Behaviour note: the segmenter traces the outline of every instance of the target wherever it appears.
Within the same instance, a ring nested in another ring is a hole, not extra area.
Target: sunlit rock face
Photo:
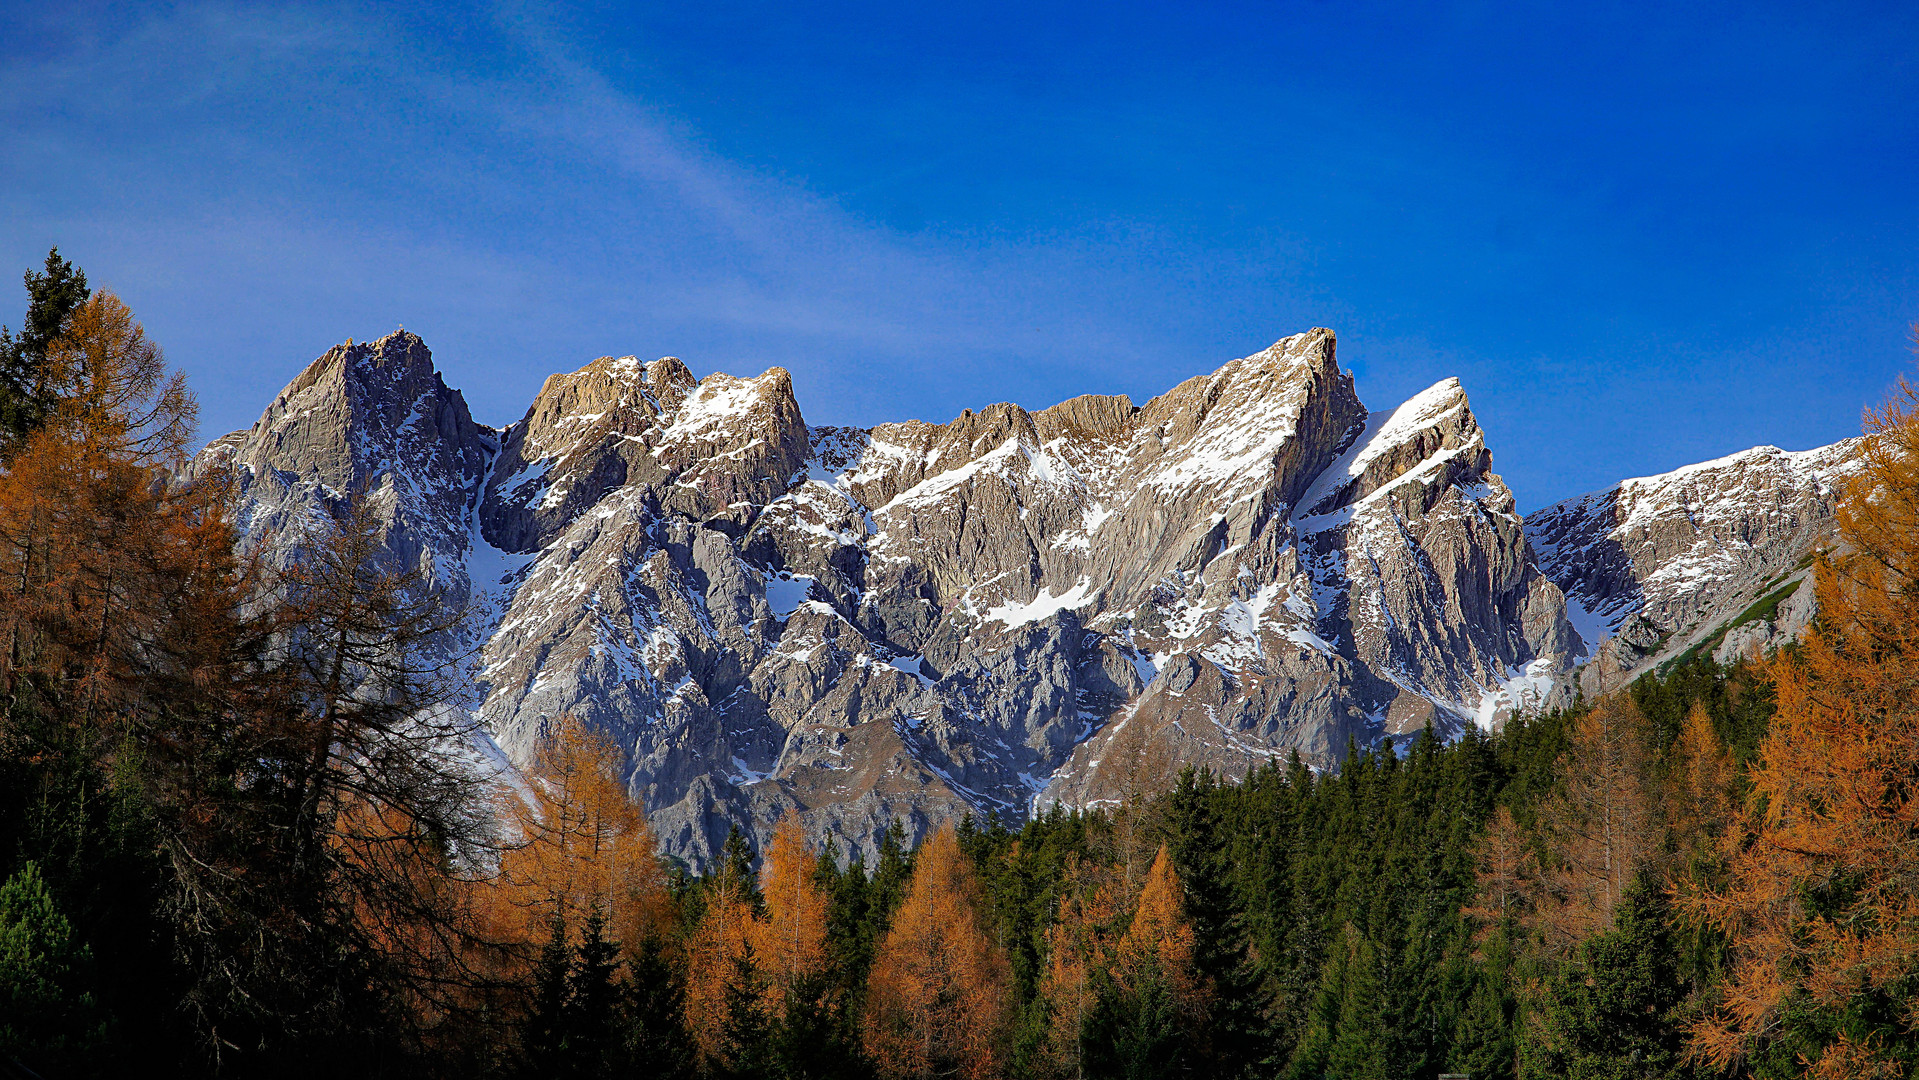
[[[474,612],[475,708],[507,757],[524,763],[551,719],[568,712],[612,736],[625,751],[630,789],[651,810],[665,851],[702,864],[736,822],[762,838],[790,810],[846,848],[870,850],[895,818],[913,835],[968,814],[1015,819],[1053,804],[1095,806],[1160,786],[1188,762],[1233,775],[1296,752],[1314,767],[1334,767],[1347,750],[1431,726],[1444,737],[1565,699],[1584,648],[1553,579],[1542,572],[1460,385],[1448,379],[1395,408],[1369,413],[1337,364],[1330,330],[1296,335],[1137,406],[1125,397],[1082,396],[1037,413],[1000,403],[940,425],[913,421],[864,429],[808,427],[786,371],[698,379],[678,360],[603,359],[549,379],[522,419],[499,430],[475,424],[412,334],[331,350],[290,386],[252,429],[220,439],[202,455],[240,473],[251,539],[287,550],[351,490],[377,500],[394,557],[422,567]]]
[[[1762,652],[1799,636],[1811,621],[1815,604],[1809,580],[1813,552],[1835,540],[1834,512],[1847,479],[1856,473],[1865,443],[1855,438],[1810,451],[1788,452],[1768,445],[1656,476],[1625,480],[1609,488],[1549,506],[1529,516],[1525,526],[1544,573],[1565,591],[1569,613],[1592,657],[1578,673],[1585,695],[1595,697],[1690,654],[1707,654],[1724,663]]]

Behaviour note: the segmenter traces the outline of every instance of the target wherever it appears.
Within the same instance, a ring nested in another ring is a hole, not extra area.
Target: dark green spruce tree
[[[59,255],[57,248],[49,250],[43,271],[27,271],[24,278],[30,304],[18,335],[0,326],[0,450],[15,444],[37,428],[57,403],[59,387],[52,385],[46,366],[49,347],[59,337],[72,313],[91,297],[85,274]]]
[[[1682,1059],[1685,1037],[1671,1015],[1688,990],[1678,971],[1665,897],[1657,883],[1642,875],[1624,896],[1611,929],[1582,943],[1575,962],[1548,981],[1543,1012],[1545,1037],[1528,1046],[1522,1057],[1522,1076],[1571,1080],[1663,1080],[1691,1075]]]
[[[749,945],[735,961],[735,973],[725,989],[723,1004],[724,1014],[713,1072],[717,1080],[774,1080],[779,1076],[775,1024],[762,1004],[763,978]]]
[[[563,917],[555,915],[550,924],[550,938],[543,948],[535,973],[531,1010],[526,1020],[522,1036],[523,1074],[529,1078],[561,1075],[567,1067],[566,1052],[571,1017],[570,1002],[572,984],[573,952],[569,944],[566,923]]]
[[[696,1075],[697,1055],[692,1036],[685,1022],[685,973],[666,955],[659,940],[650,938],[642,942],[628,963],[628,976],[622,987],[624,1000],[617,1049],[621,1066],[620,1075],[649,1077],[658,1080],[691,1080]]]
[[[0,1063],[11,1057],[51,1074],[77,1074],[88,1065],[107,1035],[99,1006],[89,987],[93,958],[86,944],[76,938],[72,923],[61,910],[35,862],[27,862],[0,886]]]
[[[606,921],[603,913],[594,909],[585,920],[568,977],[568,997],[565,1010],[566,1019],[562,1055],[566,1071],[560,1075],[583,1079],[614,1075],[615,1031],[621,1027],[622,996],[617,980],[620,970],[617,943],[606,938]]]
[[[1142,972],[1137,986],[1123,989],[1101,972],[1099,999],[1087,1021],[1084,1048],[1087,1075],[1122,1080],[1168,1080],[1189,1075],[1196,1063],[1188,1034],[1165,976],[1157,964],[1149,964]]]

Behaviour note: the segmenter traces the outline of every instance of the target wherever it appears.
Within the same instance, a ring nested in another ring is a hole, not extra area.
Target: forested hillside
[[[645,813],[628,797],[619,747],[571,717],[549,724],[523,776],[476,752],[462,670],[436,659],[464,615],[409,570],[382,562],[376,521],[349,492],[296,558],[265,566],[241,543],[222,476],[184,477],[194,400],[122,303],[53,254],[27,281],[31,309],[0,354],[0,1066],[49,1077],[145,1075],[766,1078],[1241,1078],[1905,1076],[1919,1056],[1919,806],[1919,396],[1907,387],[1868,421],[1867,461],[1840,514],[1842,546],[1817,559],[1820,616],[1804,643],[1724,669],[1699,654],[1604,698],[1443,743],[1430,732],[1372,750],[1351,749],[1337,773],[1273,763],[1232,784],[1188,768],[1169,791],[1140,791],[1101,812],[965,823],[907,850],[900,828],[872,862],[813,845],[793,818],[758,852],[736,831],[708,875],[663,858]]]

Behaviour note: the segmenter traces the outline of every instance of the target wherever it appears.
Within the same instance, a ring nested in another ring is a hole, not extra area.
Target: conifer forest
[[[1195,768],[1098,811],[969,821],[910,846],[897,828],[874,859],[812,842],[792,818],[758,851],[737,831],[705,874],[660,856],[647,816],[621,783],[619,747],[571,717],[557,720],[525,775],[501,784],[443,749],[468,734],[460,680],[431,651],[464,614],[380,559],[374,524],[349,504],[291,570],[251,561],[219,475],[182,479],[195,436],[196,399],[125,305],[55,253],[26,276],[28,308],[0,345],[0,1076],[637,1078],[736,1080],[1407,1078],[1901,1077],[1919,1063],[1919,389],[1903,384],[1868,418],[1866,460],[1838,515],[1841,543],[1816,558],[1817,619],[1801,643],[1726,667],[1693,655],[1608,696],[1443,741],[1428,732],[1351,752],[1333,773],[1277,761],[1235,781]]]

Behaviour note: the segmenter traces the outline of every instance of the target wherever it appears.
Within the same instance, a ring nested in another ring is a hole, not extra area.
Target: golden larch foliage
[[[1507,806],[1499,805],[1476,846],[1478,892],[1473,903],[1463,910],[1466,915],[1494,925],[1509,919],[1519,920],[1524,925],[1538,897],[1539,875],[1531,844]]]
[[[605,916],[612,936],[630,951],[647,939],[665,940],[671,932],[672,906],[656,851],[656,841],[643,810],[627,793],[619,778],[620,752],[603,733],[591,731],[570,714],[560,717],[540,744],[523,793],[513,798],[510,807],[521,841],[502,856],[501,879],[521,925],[522,941],[541,942],[556,915],[575,927],[595,909]]]
[[[753,968],[761,978],[759,1005],[767,1017],[783,1018],[792,991],[804,980],[825,970],[828,960],[826,939],[829,898],[813,883],[814,864],[799,817],[790,813],[778,826],[763,855],[759,880],[765,911],[757,914],[742,885],[727,878],[725,863],[708,893],[707,910],[687,941],[687,1017],[701,1051],[712,1061],[718,1049],[727,1011],[727,989],[739,976],[739,961],[750,953]]]
[[[1902,379],[1889,406],[1868,414],[1864,461],[1840,504],[1840,552],[1815,565],[1820,618],[1800,649],[1780,652],[1766,665],[1778,705],[1750,775],[1751,791],[1745,814],[1725,839],[1731,884],[1718,892],[1695,887],[1681,895],[1682,909],[1723,929],[1734,942],[1734,962],[1719,1009],[1692,1027],[1694,1053],[1717,1066],[1731,1065],[1778,1035],[1787,1012],[1837,1021],[1863,999],[1910,982],[1919,958],[1919,787],[1919,388]],[[1835,1040],[1804,1063],[1808,1077],[1896,1075],[1866,1032]],[[1910,1031],[1919,1014],[1907,1000],[1897,1021]]]
[[[1648,786],[1647,722],[1629,697],[1617,694],[1602,699],[1575,722],[1568,749],[1560,762],[1561,785],[1539,809],[1539,822],[1556,860],[1545,872],[1545,889],[1537,910],[1549,949],[1562,950],[1611,925],[1614,911],[1638,872],[1656,852],[1662,830]]]
[[[87,440],[95,449],[143,466],[175,467],[186,462],[197,419],[197,404],[188,390],[183,373],[168,371],[162,352],[115,294],[102,290],[73,312],[62,336],[49,345],[47,359],[54,385],[63,398],[48,425],[60,438]]]
[[[1682,848],[1696,844],[1708,838],[1731,815],[1735,770],[1728,749],[1718,735],[1703,703],[1697,701],[1689,712],[1672,752],[1673,771],[1668,786],[1668,818],[1677,844]]]
[[[688,936],[685,946],[686,978],[685,1016],[701,1054],[710,1062],[716,1059],[727,1015],[726,990],[738,973],[738,961],[752,952],[759,963],[753,942],[759,933],[751,904],[734,890],[718,889],[709,892],[706,912]]]
[[[1185,913],[1185,893],[1167,848],[1162,844],[1153,862],[1135,906],[1129,930],[1118,943],[1113,970],[1115,980],[1123,990],[1137,991],[1142,973],[1149,967],[1157,967],[1182,1015],[1192,1019],[1204,1012],[1203,990],[1194,968],[1194,933]]]
[[[978,1080],[995,1075],[1002,1064],[1010,999],[1008,962],[980,927],[977,882],[952,830],[943,828],[918,849],[909,891],[878,948],[870,976],[864,1024],[867,1049],[883,1076],[896,1079],[959,1075]]]
[[[232,643],[233,609],[246,586],[232,557],[234,534],[222,511],[222,488],[216,483],[168,485],[163,472],[182,466],[197,407],[178,376],[169,377],[161,354],[117,297],[103,290],[74,312],[64,333],[48,350],[53,384],[63,397],[47,422],[17,448],[0,472],[0,660],[5,669],[0,691],[15,695],[21,679],[82,728],[139,710],[158,676],[204,680],[203,692],[213,693],[226,679],[194,664],[224,662],[212,653]]]
[[[1124,891],[1110,867],[1090,867],[1082,862],[1068,870],[1056,920],[1047,930],[1047,965],[1040,980],[1039,995],[1048,1013],[1049,1023],[1040,1055],[1042,1069],[1055,1077],[1083,1076],[1083,1031],[1098,998],[1097,972],[1108,964],[1124,913]]]
[[[829,899],[814,883],[815,862],[806,845],[804,829],[797,814],[790,813],[777,828],[764,853],[760,879],[768,918],[754,923],[752,940],[756,961],[768,978],[769,1012],[776,1016],[784,1005],[784,991],[825,968],[827,961],[826,940]]]

